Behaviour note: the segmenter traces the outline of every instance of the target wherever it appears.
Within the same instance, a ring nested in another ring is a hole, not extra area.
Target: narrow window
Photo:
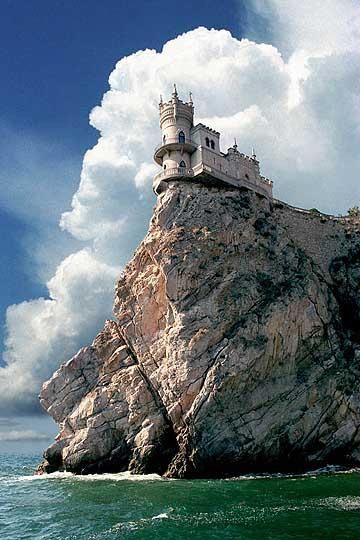
[[[206,146],[209,147],[210,145],[210,141],[208,137],[206,137],[205,140]]]
[[[163,144],[167,143],[166,142],[166,137],[164,134],[163,139]]]
[[[180,131],[178,136],[179,138],[179,143],[184,144],[185,142],[185,135],[183,131]]]
[[[186,165],[184,161],[182,160],[179,165],[180,168],[186,168]]]
[[[211,149],[215,150],[213,149],[215,149],[215,144],[213,140],[211,140]]]
[[[245,178],[249,180],[249,175],[247,174],[245,174]]]
[[[166,164],[164,164],[163,168],[165,171],[166,168]]]

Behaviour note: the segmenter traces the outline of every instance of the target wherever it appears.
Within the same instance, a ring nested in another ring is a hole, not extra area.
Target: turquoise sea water
[[[319,472],[300,477],[245,477],[229,480],[198,480],[194,481],[164,480],[156,476],[131,477],[127,474],[75,477],[67,473],[36,477],[32,473],[41,456],[0,456],[0,540],[22,540],[27,539],[50,540],[177,539],[233,539],[252,540],[319,539],[360,540],[360,472]]]

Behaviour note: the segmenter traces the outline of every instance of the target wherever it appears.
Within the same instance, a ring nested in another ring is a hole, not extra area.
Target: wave
[[[114,482],[125,481],[137,482],[152,481],[171,481],[156,474],[134,474],[128,471],[124,472],[116,473],[88,474],[84,475],[71,473],[66,471],[62,472],[56,471],[57,472],[39,475],[27,475],[7,477],[0,477],[0,481],[13,481],[17,482],[26,481],[66,480],[70,479],[74,481],[110,481]],[[327,466],[325,467],[300,473],[270,473],[248,474],[222,479],[225,481],[243,481],[273,479],[302,479],[327,475],[342,475],[360,473],[360,468],[346,468],[338,466]],[[207,481],[212,481],[212,479],[207,479]]]
[[[360,468],[345,468],[342,466],[331,465],[316,469],[297,473],[265,473],[251,474],[251,473],[224,479],[228,481],[245,480],[278,479],[296,479],[316,477],[324,475],[340,475],[349,474],[360,473]]]
[[[166,513],[159,513],[161,514],[156,515],[151,518],[153,520],[157,520],[168,519],[169,517],[170,516]]]
[[[55,471],[57,472],[39,475],[29,475],[19,476],[14,479],[17,481],[35,481],[58,480],[70,479],[76,481],[131,481],[135,482],[148,481],[162,481],[164,480],[159,474],[147,474],[143,475],[139,474],[133,474],[129,471],[117,473],[87,474],[86,475],[76,474],[64,471],[65,472]]]

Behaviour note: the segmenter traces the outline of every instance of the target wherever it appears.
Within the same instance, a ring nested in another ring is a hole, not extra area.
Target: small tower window
[[[182,160],[179,165],[180,168],[186,168],[186,163]]]
[[[185,133],[182,131],[180,131],[178,136],[179,138],[179,143],[184,144],[185,142]]]
[[[215,150],[213,149],[215,149],[215,144],[213,140],[211,140],[211,149]]]
[[[163,167],[164,170],[166,170],[166,164],[164,164]]]
[[[167,143],[166,142],[166,137],[164,134],[163,139],[163,144]]]
[[[210,141],[208,137],[206,137],[205,140],[206,146],[209,147],[210,145]]]

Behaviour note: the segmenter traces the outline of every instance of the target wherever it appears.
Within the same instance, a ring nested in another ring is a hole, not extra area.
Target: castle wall
[[[253,160],[240,154],[239,154],[237,159],[230,159],[221,154],[218,154],[206,148],[201,148],[201,158],[204,164],[234,178],[240,179],[245,178],[255,184],[261,184],[260,176]]]
[[[190,132],[191,124],[187,119],[183,118],[176,118],[176,122],[174,118],[168,118],[164,123],[162,133],[166,136],[166,141],[178,139],[178,135],[180,131],[183,131],[187,140],[190,140]]]
[[[199,124],[193,128],[192,127],[191,133],[191,137],[193,142],[199,146],[207,148],[206,141],[207,137],[211,143],[212,140],[214,144],[214,149],[209,148],[211,151],[215,152],[220,155],[221,154],[220,147],[220,134],[217,132],[201,124]]]
[[[325,275],[330,279],[329,273],[329,268],[330,264],[334,258],[343,256],[348,249],[352,239],[358,237],[359,224],[354,220],[343,220],[321,214],[301,211],[277,200],[274,204],[274,208],[278,224],[282,226],[292,240],[320,266]]]
[[[198,146],[194,153],[191,156],[191,167],[193,168],[201,164],[202,155],[201,148]]]
[[[189,154],[185,152],[178,151],[177,149],[166,154],[165,155],[163,159],[163,165],[166,165],[166,169],[176,168],[180,166],[181,161],[184,161],[187,169],[191,168],[190,158]]]

